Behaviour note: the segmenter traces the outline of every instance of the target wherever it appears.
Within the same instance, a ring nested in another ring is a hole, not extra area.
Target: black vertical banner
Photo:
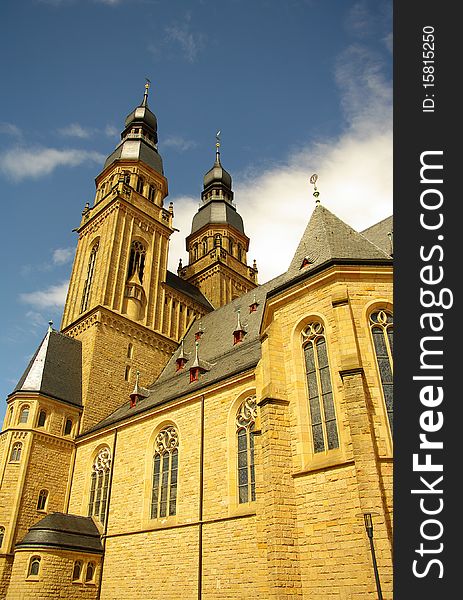
[[[462,130],[461,105],[459,94],[461,71],[461,27],[457,12],[457,3],[443,2],[396,0],[394,7],[394,217],[395,300],[394,319],[396,326],[395,366],[394,483],[394,599],[418,598],[422,600],[463,597],[459,575],[462,571],[459,548],[463,529],[461,454],[463,441],[462,415],[463,397],[460,381],[463,377],[462,326],[460,320],[461,294],[457,279],[463,239],[461,190],[457,184],[463,169],[457,162],[462,153],[456,146]]]

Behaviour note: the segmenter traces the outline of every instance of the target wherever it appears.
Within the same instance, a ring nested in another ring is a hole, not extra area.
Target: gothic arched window
[[[73,423],[72,419],[68,418],[67,418],[65,422],[64,429],[64,435],[70,435],[72,431]]]
[[[95,573],[95,563],[91,562],[90,561],[87,565],[85,579],[86,582],[90,582],[93,581]]]
[[[48,496],[48,490],[42,489],[39,493],[37,504],[37,510],[39,511],[43,511],[47,508],[46,507]]]
[[[3,543],[5,532],[5,527],[1,526],[0,527],[0,548],[1,548]]]
[[[111,463],[111,454],[109,448],[105,447],[98,452],[92,468],[90,494],[89,501],[88,516],[96,516],[103,525],[105,521]]]
[[[321,322],[313,321],[306,327],[302,333],[308,391],[310,414],[312,430],[313,448],[315,453],[321,452],[339,447],[339,443],[330,372],[324,328]]]
[[[217,247],[221,247],[222,245],[222,237],[220,234],[216,234],[214,237],[214,246]]]
[[[230,236],[229,241],[229,254],[232,255],[233,255],[233,251],[234,243],[232,238]]]
[[[22,442],[18,442],[13,445],[10,457],[10,461],[13,462],[19,462],[21,457],[22,449]]]
[[[141,284],[143,280],[144,267],[145,263],[146,250],[143,244],[137,240],[134,240],[131,245],[129,261],[128,274],[128,279],[137,273]]]
[[[203,238],[202,243],[202,249],[203,255],[206,255],[208,251],[207,242],[207,238]]]
[[[136,190],[138,193],[143,194],[144,182],[143,178],[140,176],[138,176]]]
[[[153,458],[153,477],[151,511],[151,518],[159,518],[176,514],[177,483],[178,477],[178,434],[175,426],[168,426],[156,435],[155,446],[155,450]]]
[[[89,301],[95,266],[96,258],[99,245],[99,242],[96,242],[93,246],[90,255],[87,270],[87,277],[84,286],[81,308],[81,312],[83,312],[87,309]]]
[[[193,246],[193,259],[195,262],[198,258],[198,245],[196,242]]]
[[[78,560],[74,562],[72,577],[72,581],[79,581],[81,577],[82,569],[82,561]]]
[[[370,315],[369,323],[373,339],[375,354],[379,372],[384,400],[391,430],[392,432],[393,424],[393,316],[389,311],[383,310],[377,310]]]
[[[245,399],[238,409],[236,420],[237,450],[238,488],[238,493],[239,503],[245,503],[255,500],[255,478],[254,455],[254,437],[253,433],[257,412],[256,398],[253,396]]]

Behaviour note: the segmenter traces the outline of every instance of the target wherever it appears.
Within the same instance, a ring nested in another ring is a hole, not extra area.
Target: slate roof
[[[199,207],[198,211],[193,217],[192,222],[192,226],[190,235],[198,231],[207,224],[227,224],[232,226],[238,231],[244,235],[244,227],[242,218],[231,203],[225,200],[210,200]]]
[[[82,350],[80,341],[71,338],[54,330],[50,329],[45,336],[37,350],[12,393],[23,392],[37,392],[77,406],[82,406],[81,393],[82,387],[81,376]]]
[[[209,310],[213,310],[213,307],[207,299],[201,292],[198,288],[175,274],[167,270],[166,279],[166,284],[183,294],[189,297],[194,301],[204,306]]]
[[[42,548],[46,547],[85,552],[96,554],[102,554],[103,550],[99,531],[91,517],[84,517],[70,514],[60,513],[51,513],[46,516],[37,523],[31,527],[20,543],[16,544],[16,548]]]
[[[365,237],[374,244],[390,255],[392,255],[392,243],[388,234],[393,234],[393,215],[386,218],[361,232],[364,237]]]
[[[119,144],[113,152],[109,155],[104,164],[104,170],[117,159],[128,160],[141,161],[151,167],[162,175],[164,173],[162,159],[157,151],[143,139],[128,139],[126,138]]]

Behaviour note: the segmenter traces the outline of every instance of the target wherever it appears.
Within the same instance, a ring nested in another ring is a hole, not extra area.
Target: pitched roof
[[[392,240],[390,236],[393,232],[393,217],[392,215],[362,231],[361,234],[374,244],[390,255],[392,255]]]
[[[300,274],[302,268],[309,272],[329,262],[352,260],[369,261],[390,259],[390,255],[374,244],[361,234],[345,223],[319,203],[314,210],[294,255],[287,272],[287,280]]]
[[[166,277],[166,284],[172,288],[189,297],[194,301],[202,305],[210,310],[213,310],[213,307],[207,299],[197,287],[187,281],[183,279],[171,272],[167,270]]]
[[[303,278],[308,277],[316,270],[337,261],[355,261],[388,264],[392,262],[389,255],[342,221],[321,205],[317,205],[304,233],[287,272],[256,288],[229,303],[203,316],[199,324],[197,320],[185,334],[183,342],[168,362],[156,382],[148,386],[149,396],[141,400],[134,406],[130,408],[129,396],[122,406],[87,432],[100,429],[175,399],[197,391],[217,382],[255,367],[260,360],[261,354],[260,329],[266,297]],[[198,381],[190,382],[189,369],[195,359],[195,335],[201,325],[203,332],[198,342],[198,359],[210,365],[210,369],[203,373]],[[242,326],[246,333],[243,340],[235,345],[233,333],[237,326],[238,309]],[[189,360],[181,371],[177,371],[177,359],[183,353]],[[249,312],[249,306],[257,302],[257,311]],[[301,268],[305,258],[309,258],[309,263]]]
[[[77,406],[82,406],[81,393],[82,384],[81,379],[81,354],[82,350],[80,341],[73,339],[50,328],[41,343],[12,393],[23,392],[37,392]]]
[[[16,546],[16,548],[38,548],[48,547],[99,554],[103,552],[99,531],[91,517],[85,517],[57,512],[49,514],[31,527],[26,535]]]

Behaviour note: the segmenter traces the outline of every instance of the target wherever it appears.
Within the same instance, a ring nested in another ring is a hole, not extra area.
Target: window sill
[[[248,503],[237,504],[229,508],[229,517],[252,516],[256,514],[256,501],[246,502]]]
[[[311,461],[306,464],[304,468],[297,472],[291,474],[293,478],[295,478],[303,476],[307,474],[319,471],[324,470],[346,466],[353,465],[355,460],[345,458],[344,453],[338,450],[335,450],[331,453],[323,454],[323,456],[314,456]]]

